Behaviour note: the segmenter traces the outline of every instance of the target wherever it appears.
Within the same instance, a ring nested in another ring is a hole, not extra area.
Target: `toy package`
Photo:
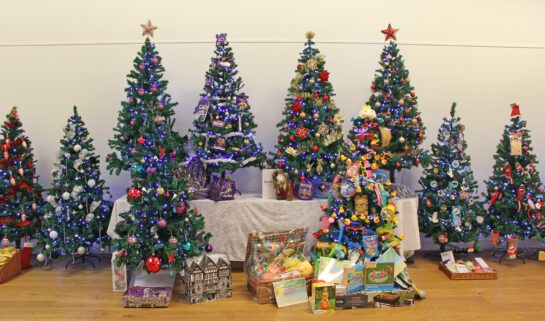
[[[326,282],[318,281],[314,281],[312,284],[312,293],[310,299],[311,309],[314,314],[318,314],[329,313],[333,312],[335,308],[335,284]]]
[[[298,278],[312,279],[313,269],[310,263],[303,254],[307,228],[276,232],[254,232],[249,235],[245,264],[245,268],[248,278],[248,288],[255,298],[258,303],[274,303],[275,299],[272,283],[283,280]]]

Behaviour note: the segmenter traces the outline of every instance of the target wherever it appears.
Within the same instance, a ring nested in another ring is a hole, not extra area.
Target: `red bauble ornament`
[[[404,78],[400,78],[400,82],[403,83],[405,83],[405,79]]]
[[[399,119],[399,122],[403,123],[404,121],[404,120],[401,116]]]
[[[278,150],[277,153],[278,156],[281,156],[282,155],[282,151],[280,150]]]
[[[413,92],[411,92],[410,95],[411,97],[415,97],[415,93]]]
[[[400,168],[401,166],[400,162],[397,162],[396,165],[397,168]]]
[[[150,91],[152,92],[156,92],[158,89],[158,87],[156,86],[151,86]]]
[[[319,148],[318,147],[317,145],[314,145],[312,148],[313,151],[316,152],[317,152]]]
[[[161,259],[154,255],[152,255],[146,259],[146,268],[149,273],[155,273],[159,271],[161,266]]]
[[[294,141],[295,139],[296,138],[292,135],[289,137],[290,141]]]
[[[396,70],[394,69],[392,69],[391,72],[392,75],[395,75],[396,74]]]
[[[419,134],[419,138],[421,141],[424,137],[424,134],[420,133]]]
[[[145,94],[145,90],[143,89],[139,89],[138,92],[139,95],[144,95]]]
[[[183,203],[182,205],[178,206],[176,209],[177,214],[181,214],[180,215],[184,213],[186,211],[186,207]]]
[[[327,81],[328,81],[329,77],[329,72],[327,70],[323,70],[325,71],[320,72],[319,77],[321,82],[323,83]]]
[[[335,120],[331,118],[331,120],[330,118],[328,122],[331,124],[332,124],[336,121]]]
[[[375,89],[375,85],[373,82],[371,85],[371,90],[374,90]]]
[[[168,192],[166,192],[165,195],[166,198],[170,198],[170,193]]]
[[[137,153],[136,149],[131,149],[130,152],[133,156],[134,155]]]
[[[277,166],[280,168],[284,167],[283,166],[283,162],[279,161],[278,163],[277,161]]]
[[[302,66],[303,65],[299,64],[297,66],[297,70],[301,70]]]
[[[158,227],[161,228],[166,228],[167,226],[167,221],[163,219],[160,219],[157,224]]]
[[[297,97],[297,101],[301,102],[303,100],[302,96],[298,95]]]
[[[329,98],[329,96],[325,95],[322,97],[322,99],[324,102],[328,100]]]
[[[156,64],[157,63],[159,62],[159,58],[155,56],[151,58],[151,62]]]
[[[127,194],[127,199],[130,200],[135,198],[139,198],[141,195],[141,190],[133,187],[134,188],[130,188]]]
[[[317,99],[319,95],[318,92],[313,92],[312,97],[316,99],[316,97]]]
[[[141,136],[141,137],[138,138],[137,141],[138,144],[143,145],[145,142],[145,138]]]
[[[438,241],[442,244],[447,243],[448,241],[448,239],[446,235],[442,234],[438,237]]]
[[[303,173],[300,178],[300,179],[303,183],[306,179],[306,178]]]
[[[142,70],[145,68],[145,64],[144,63],[140,63],[142,64],[139,64],[139,69]]]
[[[409,108],[405,108],[404,113],[407,114],[410,112]]]
[[[134,126],[134,125],[136,121],[134,118],[130,120],[130,125],[133,126]]]
[[[418,165],[421,161],[421,159],[417,157],[415,160],[415,164]]]

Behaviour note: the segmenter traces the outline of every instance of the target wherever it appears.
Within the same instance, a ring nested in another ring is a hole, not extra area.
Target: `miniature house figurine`
[[[225,254],[212,254],[208,255],[202,255],[194,258],[186,259],[185,268],[182,273],[183,281],[185,285],[185,296],[190,304],[204,302],[232,296],[231,273],[231,269],[230,262]]]

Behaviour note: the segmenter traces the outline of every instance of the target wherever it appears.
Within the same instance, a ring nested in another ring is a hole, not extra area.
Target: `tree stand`
[[[88,263],[95,269],[96,267],[92,260],[90,260],[90,258],[94,258],[98,259],[99,262],[101,262],[101,258],[95,254],[86,252],[86,253],[82,255],[78,254],[73,255],[71,260],[68,260],[68,261],[65,266],[66,270],[70,265],[74,266],[77,264],[84,264]]]

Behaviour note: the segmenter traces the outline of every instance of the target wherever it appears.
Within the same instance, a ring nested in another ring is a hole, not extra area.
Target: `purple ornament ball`
[[[211,244],[207,244],[205,247],[205,251],[208,253],[212,252],[213,250],[213,246]]]

